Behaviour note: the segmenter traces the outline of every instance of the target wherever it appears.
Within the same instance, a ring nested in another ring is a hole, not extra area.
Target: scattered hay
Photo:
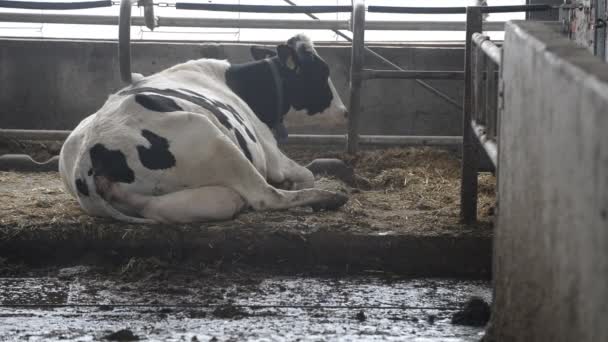
[[[495,177],[491,174],[481,174],[479,178],[479,225],[466,226],[459,224],[460,162],[451,151],[431,148],[395,148],[384,150],[364,150],[356,157],[345,155],[340,147],[319,149],[314,147],[287,146],[286,153],[295,160],[304,165],[316,158],[340,158],[355,169],[357,174],[368,179],[372,190],[353,189],[334,179],[325,176],[317,180],[317,187],[351,194],[349,202],[340,210],[314,213],[310,208],[295,208],[287,211],[257,212],[244,213],[231,222],[186,226],[195,228],[216,229],[237,224],[244,232],[248,229],[260,229],[260,223],[269,229],[295,230],[311,232],[319,229],[348,230],[354,233],[401,234],[412,233],[424,235],[436,235],[440,234],[457,235],[467,232],[489,235],[495,209]],[[0,238],[10,238],[24,231],[53,228],[59,235],[65,230],[65,234],[70,234],[69,229],[84,229],[103,235],[106,228],[124,229],[126,234],[146,235],[147,230],[141,227],[134,227],[111,220],[91,217],[83,212],[74,198],[65,191],[57,173],[26,173],[0,172]],[[127,272],[134,273],[138,268],[133,264]]]

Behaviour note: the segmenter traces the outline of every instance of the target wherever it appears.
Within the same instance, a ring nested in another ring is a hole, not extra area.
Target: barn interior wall
[[[0,39],[0,128],[42,129],[73,129],[80,120],[98,109],[110,93],[119,89],[125,84],[120,81],[116,42],[88,41]],[[366,134],[459,135],[461,128],[461,111],[409,80],[372,80],[364,84],[362,130]],[[249,46],[238,44],[212,44],[133,42],[133,57],[132,70],[147,75],[184,61],[203,57],[227,59],[236,63],[250,60]],[[376,50],[403,67],[422,70],[462,70],[463,50],[461,46],[443,47],[405,46],[401,47],[381,47]],[[344,102],[348,103],[348,77],[350,65],[350,48],[346,46],[319,46],[317,50],[330,65],[333,80]],[[344,127],[328,127],[320,120],[289,118],[288,122],[292,133],[345,133]],[[460,101],[462,97],[462,81],[440,81],[427,82]],[[387,69],[383,64],[376,64],[370,57],[366,66]]]
[[[559,25],[553,26],[536,22],[511,22],[507,27],[503,59],[504,111],[501,115],[500,130],[498,189],[499,214],[494,239],[494,284],[493,333],[498,341],[608,341],[608,329],[605,320],[608,315],[608,138],[608,65],[590,52],[559,34]]]

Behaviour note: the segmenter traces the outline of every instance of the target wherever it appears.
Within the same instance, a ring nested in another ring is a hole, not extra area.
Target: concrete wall
[[[495,293],[491,334],[497,341],[608,341],[608,203],[608,66],[583,47],[579,47],[557,32],[558,28],[532,22],[515,22],[507,25],[503,62],[504,94],[504,111],[501,115],[499,158],[499,211],[494,243],[494,281]]]
[[[103,103],[109,94],[121,88],[117,58],[117,44],[112,42],[0,39],[0,128],[56,129],[71,129],[84,117],[96,111]],[[411,81],[393,80],[374,80],[365,84],[362,102],[364,115],[361,126],[364,134],[459,135],[461,128],[461,112]],[[156,72],[180,62],[203,57],[227,59],[236,63],[250,60],[249,46],[233,44],[164,43],[140,42],[133,45],[133,71],[148,74]],[[424,70],[463,70],[463,51],[460,46],[441,48],[420,47],[382,48],[376,49],[387,57],[405,67]],[[346,105],[348,100],[348,77],[350,65],[350,48],[346,46],[319,46],[318,51],[330,64],[334,81]],[[459,101],[462,97],[462,81],[428,81]],[[292,133],[328,133],[332,130],[319,128],[315,122],[306,119],[305,124],[292,121]],[[386,67],[374,63],[370,56],[368,67]],[[337,133],[344,133],[344,129],[338,129]]]

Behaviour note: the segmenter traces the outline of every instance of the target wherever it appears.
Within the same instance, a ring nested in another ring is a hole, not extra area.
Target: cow
[[[298,112],[325,117],[329,121],[345,123],[347,112],[329,77],[329,66],[317,53],[311,40],[303,35],[296,35],[274,50],[253,48],[254,61],[242,64],[231,64],[226,60],[208,59],[191,60],[146,77],[139,77],[130,85],[111,95],[98,111],[82,120],[65,141],[60,153],[59,172],[65,187],[87,214],[108,217],[131,223],[183,223],[232,219],[248,208],[255,210],[278,210],[307,205],[316,210],[335,210],[348,201],[347,195],[314,188],[314,174],[283,154],[277,143],[288,136],[282,121],[285,115]]]

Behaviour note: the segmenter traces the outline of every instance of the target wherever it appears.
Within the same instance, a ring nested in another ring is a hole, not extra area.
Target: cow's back
[[[225,83],[224,72],[229,65],[226,61],[208,60],[187,62],[146,78],[135,84],[125,88],[109,98],[100,110],[82,122],[67,140],[62,153],[62,178],[73,194],[79,192],[75,180],[84,179],[94,169],[107,173],[126,190],[146,195],[160,195],[188,188],[220,184],[225,181],[228,170],[218,170],[217,162],[220,158],[225,165],[227,156],[218,156],[215,152],[217,144],[229,141],[236,145],[262,175],[266,175],[266,159],[263,148],[258,142],[261,135],[271,136],[270,131],[260,123],[249,108]]]

